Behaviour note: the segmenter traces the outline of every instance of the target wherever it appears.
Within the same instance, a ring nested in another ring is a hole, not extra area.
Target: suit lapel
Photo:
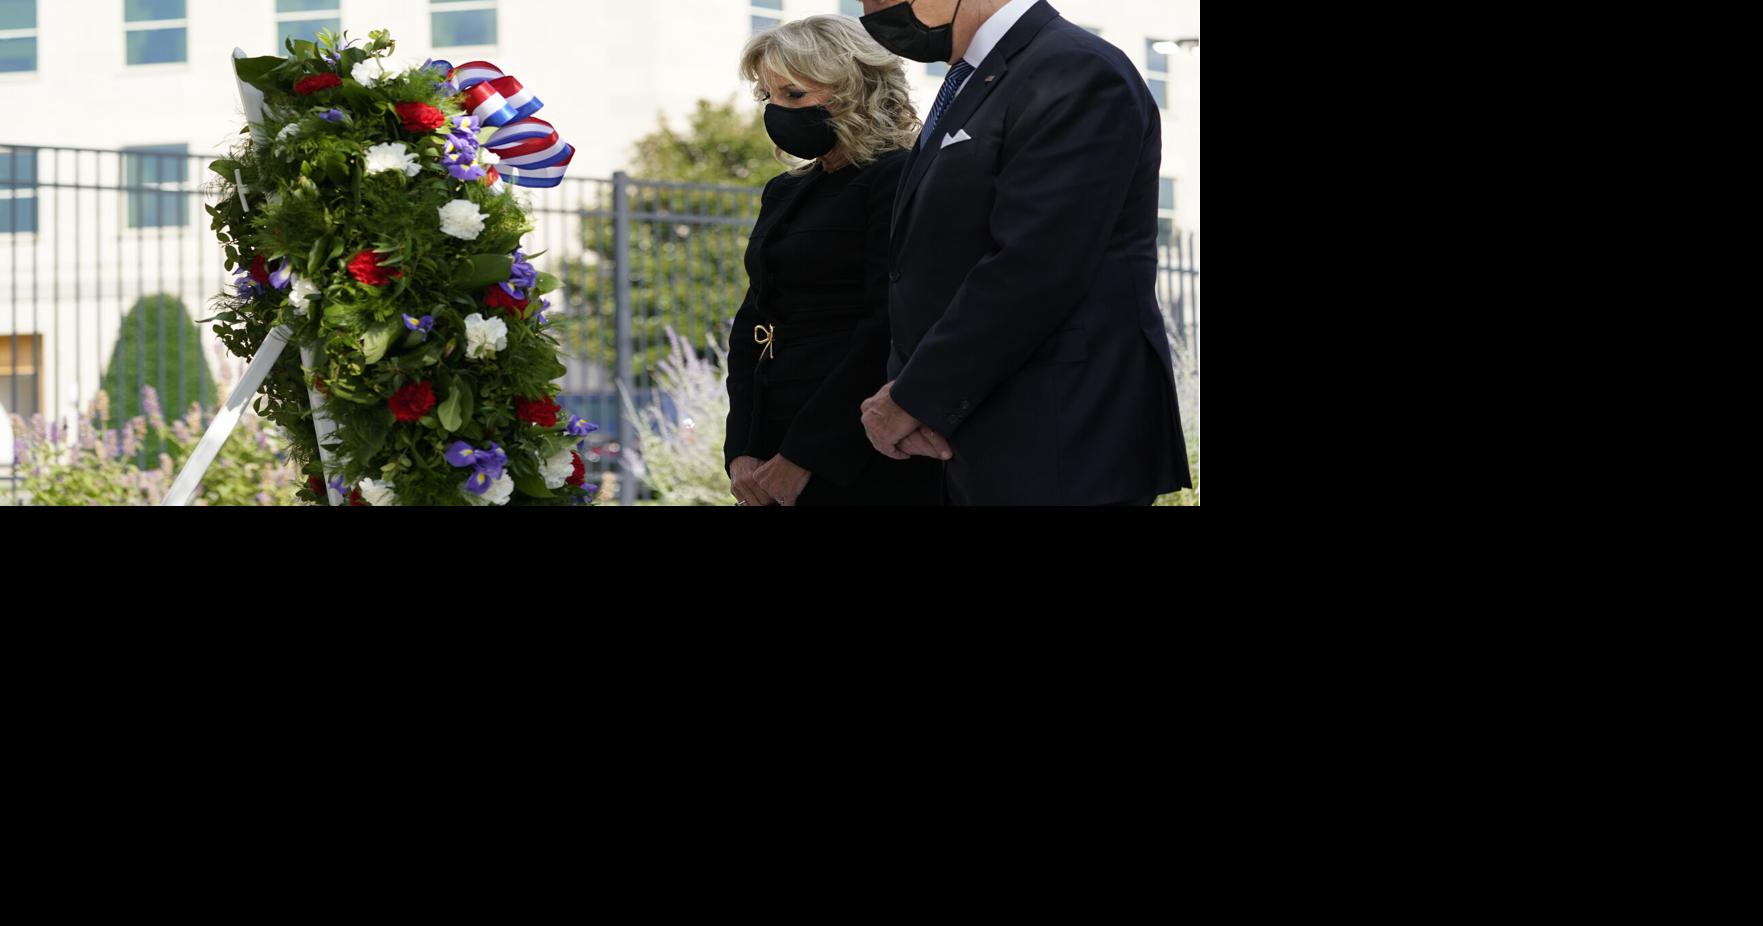
[[[924,138],[922,146],[915,149],[896,199],[893,227],[898,230],[917,189],[941,152],[941,137],[958,132],[1003,80],[1010,59],[1026,47],[1039,32],[1058,15],[1045,0],[1037,4],[1015,24],[966,82],[960,92],[935,128],[937,138]]]

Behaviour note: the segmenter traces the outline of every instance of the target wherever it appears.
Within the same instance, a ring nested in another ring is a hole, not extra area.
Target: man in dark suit
[[[886,386],[863,403],[862,420],[875,449],[898,460],[914,454],[944,458],[946,501],[962,505],[1150,504],[1159,494],[1191,486],[1167,339],[1155,293],[1161,131],[1159,111],[1142,77],[1119,49],[1064,19],[1043,0],[865,0],[863,24],[884,47],[915,60],[947,60],[952,64],[896,197],[889,271],[892,350]]]

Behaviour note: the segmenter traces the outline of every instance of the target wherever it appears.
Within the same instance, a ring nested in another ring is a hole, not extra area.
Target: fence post
[[[635,403],[634,382],[632,372],[633,349],[630,255],[630,224],[629,179],[624,171],[614,173],[614,279],[616,342],[615,378],[621,394],[629,394]],[[622,461],[635,443],[637,423],[624,420],[622,406],[618,411],[620,422],[617,433]],[[635,502],[637,488],[635,476],[626,468],[620,467],[619,504],[628,506]]]

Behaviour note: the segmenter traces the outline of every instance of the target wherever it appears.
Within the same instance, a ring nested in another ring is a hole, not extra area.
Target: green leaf
[[[315,241],[308,256],[307,269],[307,277],[312,278],[317,277],[321,261],[324,259],[323,254],[329,244],[330,238],[327,234]]]
[[[481,289],[508,280],[512,271],[512,257],[504,255],[478,255],[469,258],[455,268],[454,281],[456,286],[470,290]]]
[[[393,323],[382,323],[371,328],[364,337],[362,349],[367,363],[376,363],[383,358],[390,346],[397,329],[401,326]]]
[[[461,392],[456,388],[445,401],[441,403],[437,411],[442,428],[449,433],[457,431],[461,424],[459,407],[460,403]]]
[[[219,159],[214,161],[209,165],[209,169],[230,182],[235,180],[235,173],[243,168],[239,162],[228,159]]]
[[[270,73],[284,62],[283,58],[276,56],[265,56],[251,58],[235,59],[235,71],[240,80],[257,89],[266,92],[279,89],[270,77]]]
[[[542,478],[535,472],[527,471],[523,468],[516,468],[510,467],[510,474],[514,481],[516,487],[522,494],[535,498],[548,498],[553,497],[552,493],[546,486]]]
[[[460,430],[463,421],[469,420],[472,412],[472,394],[468,383],[461,379],[456,381],[446,401],[442,403],[438,410],[441,426],[450,433]]]
[[[535,286],[533,291],[537,294],[543,294],[552,292],[558,289],[560,285],[560,279],[552,274],[545,272],[538,272]]]

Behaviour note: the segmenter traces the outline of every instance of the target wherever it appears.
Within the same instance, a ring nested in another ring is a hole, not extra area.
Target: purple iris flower
[[[340,495],[346,498],[350,495],[349,489],[345,486],[343,478],[340,475],[327,484],[330,488],[335,490]]]
[[[501,288],[513,299],[524,299],[529,297],[531,289],[537,284],[537,271],[531,263],[525,260],[522,249],[517,248],[513,253],[513,261],[509,280],[501,284]]]
[[[492,443],[488,450],[475,449],[463,441],[457,441],[448,447],[445,456],[448,463],[456,468],[473,467],[475,471],[464,486],[475,494],[483,494],[491,483],[503,476],[507,462],[506,452],[498,444]]]
[[[419,319],[411,315],[406,314],[402,316],[405,327],[409,330],[419,332],[423,335],[422,340],[426,340],[426,335],[432,331],[434,322],[432,315],[424,315]]]
[[[287,259],[280,259],[268,267],[269,283],[276,289],[288,289],[290,285],[291,272],[291,261]]]
[[[455,162],[447,164],[447,170],[455,179],[463,181],[472,181],[479,180],[486,174],[483,167],[468,163],[462,164]]]
[[[572,414],[565,433],[571,436],[584,437],[598,430],[598,426]]]
[[[457,468],[461,468],[476,465],[478,461],[477,456],[479,452],[463,441],[457,441],[448,447],[445,456],[448,463]]]
[[[322,120],[333,123],[339,123],[343,122],[345,117],[343,112],[339,109],[334,107],[319,115]]]
[[[482,464],[485,469],[491,473],[492,479],[500,478],[503,474],[508,459],[505,451],[497,443],[492,443],[490,450],[485,452],[490,458]]]
[[[235,291],[239,298],[248,299],[254,299],[264,292],[263,288],[253,279],[247,270],[239,270],[234,283]]]

